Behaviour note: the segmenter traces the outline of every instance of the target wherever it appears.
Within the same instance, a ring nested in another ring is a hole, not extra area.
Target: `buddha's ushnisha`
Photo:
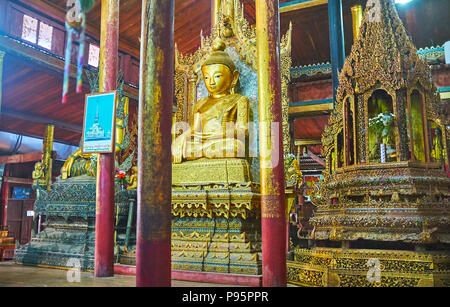
[[[249,101],[247,97],[233,92],[239,77],[239,73],[229,55],[224,50],[226,45],[221,41],[216,41],[213,46],[213,50],[201,67],[204,82],[210,96],[201,99],[194,104],[193,111],[193,122],[191,128],[176,138],[172,146],[173,163],[180,163],[184,160],[192,160],[200,158],[244,158],[247,152],[245,139],[247,134],[249,115]]]

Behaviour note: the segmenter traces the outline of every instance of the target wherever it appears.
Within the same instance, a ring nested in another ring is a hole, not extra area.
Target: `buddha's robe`
[[[239,94],[232,94],[219,98],[207,97],[200,100],[193,106],[194,120],[191,132],[184,140],[183,149],[183,157],[187,160],[192,160],[204,157],[208,158],[235,157],[245,157],[247,152],[246,139],[247,128],[249,116],[249,101],[247,97]]]

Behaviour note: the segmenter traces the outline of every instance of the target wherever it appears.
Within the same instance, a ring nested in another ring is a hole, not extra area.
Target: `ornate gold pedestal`
[[[450,273],[449,269],[450,255],[444,252],[424,252],[358,249],[359,250],[327,248],[316,248],[311,250],[305,249],[296,249],[294,253],[294,261],[288,261],[287,269],[289,282],[303,286],[324,287],[419,287],[450,286]],[[379,269],[378,279],[376,269]]]
[[[315,239],[320,240],[328,239],[337,241],[342,240],[352,241],[360,239],[368,240],[405,242],[417,244],[428,244],[440,242],[449,243],[449,218],[450,196],[449,192],[450,180],[446,175],[441,165],[434,163],[426,163],[406,161],[398,162],[357,165],[338,169],[330,180],[323,185],[322,194],[324,201],[317,200],[318,210],[311,220],[315,227]]]
[[[250,274],[256,275],[261,273],[261,264],[260,203],[259,186],[250,181],[249,163],[244,159],[202,159],[173,165],[172,204],[172,269],[183,270],[227,273]]]

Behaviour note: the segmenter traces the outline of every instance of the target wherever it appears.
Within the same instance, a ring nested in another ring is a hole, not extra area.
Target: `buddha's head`
[[[239,72],[237,71],[233,62],[229,55],[225,51],[225,43],[222,41],[216,41],[213,45],[213,50],[202,66],[202,72],[206,88],[213,98],[220,98],[232,93],[239,77]]]

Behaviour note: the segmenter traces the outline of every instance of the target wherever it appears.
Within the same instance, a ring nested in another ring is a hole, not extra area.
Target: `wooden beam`
[[[289,107],[289,115],[292,116],[296,115],[300,113],[313,112],[324,111],[328,111],[333,110],[333,103],[323,103],[325,104],[309,105],[301,106]]]
[[[280,14],[283,13],[299,10],[307,8],[321,5],[329,3],[328,2],[328,0],[292,0],[294,1],[284,2],[286,3],[281,3],[280,6],[279,10]]]
[[[329,3],[328,2],[328,0],[297,0],[295,1],[287,2],[280,5],[280,9],[279,10],[280,14],[283,13],[302,9],[306,8],[320,5]]]
[[[14,164],[30,162],[39,161],[42,159],[42,153],[40,152],[35,152],[33,153],[21,154],[6,156],[0,156],[0,164]]]
[[[299,140],[295,140],[295,142],[294,142],[296,146],[309,145],[319,145],[321,144],[321,140],[319,139],[297,139]]]
[[[324,167],[326,167],[326,162],[322,159],[313,153],[307,148],[307,155],[315,161]]]
[[[33,179],[26,178],[8,177],[3,177],[4,181],[5,182],[9,183],[22,184],[32,185],[33,183]]]

